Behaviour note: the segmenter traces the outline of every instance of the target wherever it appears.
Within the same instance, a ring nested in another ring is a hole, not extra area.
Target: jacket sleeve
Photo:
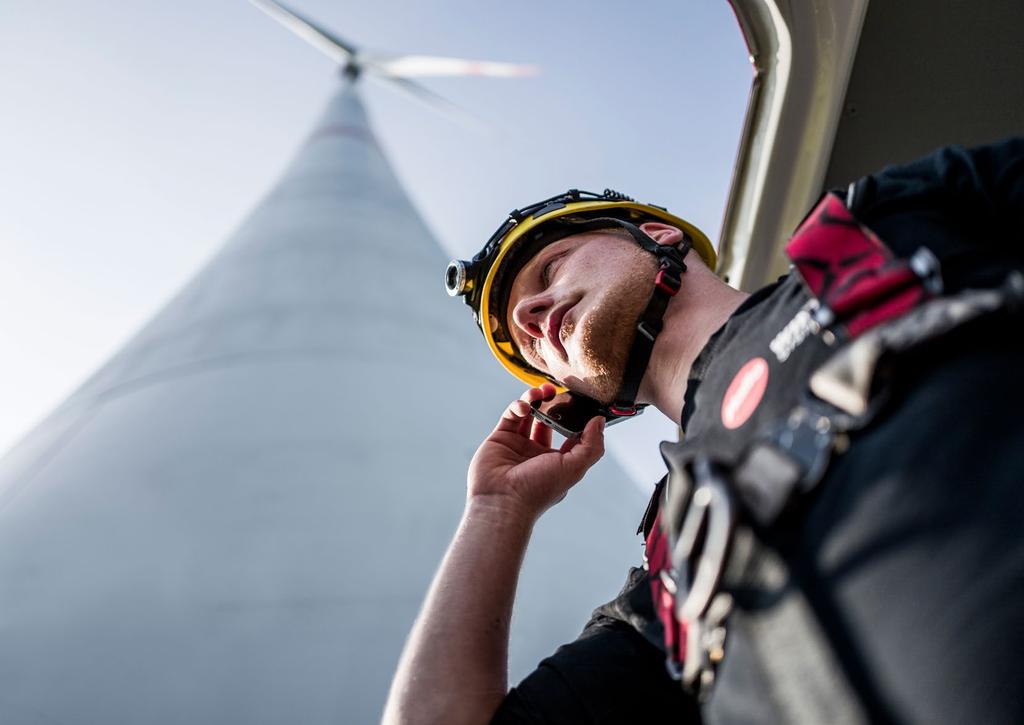
[[[948,291],[953,292],[968,286],[990,286],[1001,282],[1009,268],[1024,269],[1024,137],[1015,137],[988,145],[971,148],[949,145],[911,163],[888,167],[857,183],[864,187],[864,210],[858,217],[867,224],[901,257],[909,256],[921,246],[928,246],[940,260]]]
[[[1012,245],[1017,253],[1024,255],[1024,137],[1014,137],[989,146],[979,147],[968,152],[982,189],[991,207],[991,214],[997,222],[1001,242]]]
[[[664,653],[634,626],[646,620],[642,607],[643,594],[649,587],[645,571],[633,569],[620,597],[595,611],[578,639],[561,647],[509,693],[494,717],[492,723],[616,723],[654,721],[670,714],[674,723],[700,723],[698,706],[667,673]]]

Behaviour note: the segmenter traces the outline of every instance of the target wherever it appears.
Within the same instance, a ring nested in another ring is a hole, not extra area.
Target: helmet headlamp
[[[472,263],[461,260],[453,260],[449,264],[445,274],[445,284],[447,292],[450,296],[459,296],[467,294],[472,287],[473,280],[469,272]]]

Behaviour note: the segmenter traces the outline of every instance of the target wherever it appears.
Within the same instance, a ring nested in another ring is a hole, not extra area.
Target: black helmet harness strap
[[[642,412],[647,404],[636,404],[640,384],[648,366],[655,342],[663,327],[663,316],[671,299],[676,295],[681,287],[681,276],[687,269],[684,258],[692,246],[691,240],[684,234],[683,240],[677,245],[664,245],[657,242],[632,223],[613,217],[600,217],[580,221],[568,222],[576,233],[606,229],[613,226],[624,229],[642,249],[656,256],[659,268],[654,280],[653,293],[637,323],[631,349],[624,368],[621,385],[611,404],[606,409],[616,417],[630,417]]]

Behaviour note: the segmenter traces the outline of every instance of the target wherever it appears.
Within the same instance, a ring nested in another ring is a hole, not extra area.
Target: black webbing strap
[[[641,243],[642,247],[656,255],[660,264],[652,295],[636,327],[636,332],[624,371],[622,383],[612,405],[612,411],[626,413],[634,409],[639,387],[647,368],[657,337],[663,329],[663,316],[671,299],[677,294],[681,286],[681,275],[687,270],[683,259],[691,247],[690,240],[686,236],[677,248],[658,244],[633,225],[622,223],[638,241],[641,234],[654,248]]]

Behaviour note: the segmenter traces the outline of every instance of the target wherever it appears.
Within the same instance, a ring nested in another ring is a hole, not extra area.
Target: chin
[[[620,387],[621,373],[615,378],[602,374],[590,375],[583,377],[572,375],[563,379],[563,384],[572,392],[586,396],[604,405],[612,403]]]
[[[585,330],[579,355],[584,373],[574,378],[575,384],[570,387],[604,404],[613,402],[621,386],[626,364],[635,332],[635,322],[630,322],[605,328],[604,334],[594,334],[594,328]]]

